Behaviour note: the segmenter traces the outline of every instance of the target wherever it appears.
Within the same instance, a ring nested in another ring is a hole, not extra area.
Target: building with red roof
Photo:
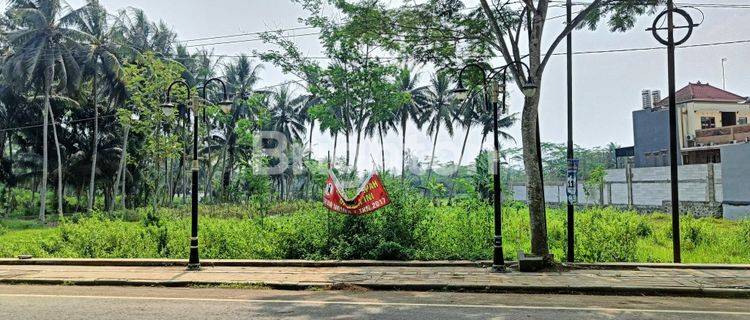
[[[750,100],[746,97],[713,86],[707,83],[690,83],[675,93],[678,112],[677,126],[680,152],[680,164],[700,164],[721,162],[720,147],[724,145],[750,142],[750,126],[748,122],[750,115]],[[668,110],[669,98],[654,101],[653,105],[644,102],[644,109],[633,112],[634,146],[633,155],[636,167],[669,166],[669,121]]]

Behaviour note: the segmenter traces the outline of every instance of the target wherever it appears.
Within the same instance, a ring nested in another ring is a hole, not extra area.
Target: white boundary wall
[[[670,167],[650,167],[652,168],[612,169],[606,171],[605,184],[602,190],[590,190],[590,195],[586,194],[583,185],[579,183],[579,204],[588,204],[650,206],[662,206],[665,201],[671,201]],[[699,165],[688,165],[679,167],[679,183],[680,201],[701,202],[722,202],[722,195],[721,166],[712,164],[703,164]],[[565,203],[566,195],[565,186],[561,183],[545,186],[545,198],[548,203]],[[515,201],[527,201],[526,187],[522,185],[514,185],[513,189]],[[631,179],[627,178],[627,171],[631,171]]]

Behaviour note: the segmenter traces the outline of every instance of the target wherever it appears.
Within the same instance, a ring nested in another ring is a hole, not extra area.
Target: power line
[[[259,41],[263,41],[263,38],[254,38],[252,39],[248,39],[234,40],[218,42],[202,44],[187,45],[184,47],[189,48],[211,46],[230,44],[243,43]],[[312,33],[308,33],[293,35],[288,35],[284,37],[291,38],[302,37],[307,36],[320,35],[320,32],[314,32]]]
[[[42,124],[38,124],[22,126],[5,128],[0,128],[0,132],[12,131],[28,129],[41,127],[45,127],[44,126],[43,122]],[[95,117],[89,117],[91,118],[86,118],[78,119],[67,122],[68,123],[77,123],[91,121],[92,121],[98,118]],[[99,119],[106,118],[116,117],[118,115],[103,115],[98,117]],[[55,122],[51,123],[48,123],[48,126],[50,126],[58,124],[60,122]]]
[[[297,27],[287,28],[257,32],[252,32],[232,34],[224,35],[210,36],[177,41],[182,43],[195,42],[210,40],[223,39],[240,37],[254,35],[261,35],[270,32],[283,33],[291,31],[306,30],[311,29],[315,29],[318,27],[307,26],[302,27]]]
[[[665,49],[662,47],[640,47],[638,48],[606,49],[598,50],[586,50],[573,52],[574,55],[583,55],[593,54],[614,53],[649,51],[661,49]],[[689,48],[706,47],[726,45],[750,43],[750,39],[743,39],[741,40],[732,40],[717,42],[711,42],[688,45],[683,45],[676,48]],[[394,60],[401,59],[404,57],[394,56],[374,56],[369,59]],[[306,56],[303,58],[321,60],[331,60],[336,58],[334,58],[323,56]],[[239,57],[239,55],[233,55],[211,54],[212,57],[231,58]],[[497,56],[476,56],[473,58],[492,58]],[[247,57],[257,58],[261,57],[257,55],[251,55]],[[553,53],[553,55],[562,55],[566,52],[561,52],[559,53]]]

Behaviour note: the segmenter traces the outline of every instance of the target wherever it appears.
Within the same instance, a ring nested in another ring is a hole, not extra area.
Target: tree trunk
[[[111,206],[114,201],[113,198],[113,192],[112,187],[108,186],[105,186],[103,191],[105,202],[104,200],[105,207],[105,211],[109,212],[113,209],[112,208]]]
[[[439,135],[440,128],[439,124],[436,129],[431,156],[429,165],[428,170],[427,183],[431,179],[432,173],[432,169],[434,162],[436,147]]]
[[[382,169],[382,171],[383,175],[386,171],[385,158],[384,146],[383,139],[383,135],[381,126],[378,127],[380,141],[381,151]]]
[[[227,169],[227,155],[229,151],[228,143],[226,143],[222,155],[222,169],[221,174],[222,180],[222,189],[219,197],[222,201],[225,200],[226,188],[225,184],[224,183],[226,176],[225,176]]]
[[[345,131],[346,149],[346,166],[348,167],[350,164],[350,133],[349,131]]]
[[[40,191],[40,198],[39,219],[42,223],[46,223],[46,201],[47,191],[48,169],[48,138],[49,116],[50,105],[51,85],[54,75],[54,65],[47,67],[45,72],[44,83],[44,106],[42,107],[43,125],[42,144],[43,154],[42,173]]]
[[[206,165],[205,177],[204,198],[210,202],[210,196],[211,192],[213,168],[211,157],[211,145],[210,141],[211,133],[210,135],[211,128],[206,121],[207,135],[205,139],[207,148],[205,161]]]
[[[336,156],[338,140],[338,134],[337,132],[334,136],[334,142],[332,158],[328,161],[330,161],[329,165],[329,169],[333,169],[331,168],[335,167],[336,161]]]
[[[232,173],[236,159],[236,152],[235,147],[237,138],[234,132],[234,128],[236,121],[234,117],[230,124],[230,127],[227,131],[227,155],[226,164],[224,168],[222,183],[222,190],[224,197],[228,197],[227,196],[228,189],[230,185]]]
[[[96,73],[95,71],[92,81],[92,97],[94,112],[94,125],[92,137],[92,156],[89,185],[87,207],[87,212],[91,213],[93,209],[94,200],[95,194],[95,186],[96,170],[98,150],[98,104],[96,82]]]
[[[312,152],[313,144],[312,146],[313,139],[313,135],[315,124],[315,119],[311,120],[311,125],[309,133],[309,141],[308,145],[309,149],[308,160],[311,160],[313,151]]]
[[[185,168],[184,164],[187,156],[185,155],[184,154],[183,159],[184,159],[180,166],[181,184],[181,204],[184,205],[186,204],[187,195],[187,191],[186,178],[187,174],[185,174]]]
[[[357,171],[358,161],[360,148],[361,140],[361,130],[358,130],[357,135],[356,144],[356,148],[353,166],[353,168],[356,176]]]
[[[213,177],[215,176],[215,172],[219,166],[218,161],[217,159],[217,164],[211,166],[211,170],[207,179],[209,184],[209,196],[211,197],[212,201],[216,198],[214,198],[213,183]],[[220,156],[223,160],[221,161],[225,162],[225,159],[226,149],[225,149],[221,151],[221,155]],[[223,173],[223,168],[222,171]]]
[[[53,134],[56,150],[58,179],[57,180],[57,212],[60,218],[64,217],[63,216],[63,177],[61,155],[59,142],[56,128],[56,124],[53,112],[50,105],[49,113],[50,119],[52,122]]]
[[[483,151],[483,147],[486,141],[487,136],[485,133],[482,137],[482,138],[480,146],[480,152]]]
[[[405,170],[406,150],[406,127],[407,125],[406,116],[403,116],[401,120],[402,138],[402,154],[401,175],[401,181],[403,184],[406,174]]]
[[[466,128],[466,132],[458,162],[456,165],[452,174],[453,178],[452,180],[451,189],[448,202],[450,204],[454,195],[455,189],[455,179],[457,176],[460,169],[465,152],[466,147],[468,139],[470,132],[471,128],[470,126]]]
[[[13,193],[12,186],[8,185],[5,190],[7,193],[5,207],[5,218],[9,217],[11,211],[15,210],[15,197]],[[14,162],[13,151],[13,142],[12,140],[13,134],[11,131],[8,135],[8,140],[9,162],[9,175],[13,178],[13,166]]]
[[[121,205],[123,210],[127,210],[126,201],[127,194],[126,183],[127,179],[126,174],[127,166],[124,166],[122,170],[122,174],[123,174],[122,178],[121,191]]]
[[[536,97],[526,99],[524,109],[522,115],[522,129],[523,155],[524,165],[527,177],[527,187],[531,227],[531,246],[532,254],[539,256],[547,255],[549,251],[547,236],[546,219],[546,213],[542,172],[540,168],[540,151],[537,147],[538,143],[537,129],[538,111],[538,101]]]
[[[127,157],[127,151],[128,139],[130,128],[129,124],[124,127],[123,147],[122,148],[121,157],[119,165],[114,184],[114,191],[112,199],[112,203],[111,207],[114,208],[114,203],[116,200],[118,188],[119,188],[121,179],[124,179],[124,173]],[[122,196],[124,199],[125,193],[123,189]],[[123,199],[123,204],[125,203]],[[123,208],[124,209],[124,204]]]

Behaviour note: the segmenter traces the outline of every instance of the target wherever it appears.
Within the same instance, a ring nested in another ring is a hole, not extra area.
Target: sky
[[[662,96],[667,97],[667,64],[666,49],[646,51],[576,55],[574,61],[574,140],[577,145],[587,147],[602,146],[612,142],[622,146],[633,145],[632,111],[641,109],[641,93],[642,89],[661,90]],[[288,0],[100,0],[110,12],[129,6],[143,9],[151,20],[163,20],[176,31],[180,41],[206,37],[304,26],[297,20],[306,15],[301,6]],[[750,43],[717,46],[678,49],[676,58],[677,66],[677,88],[699,81],[722,87],[722,58],[726,58],[726,89],[742,96],[750,96]],[[544,142],[566,142],[566,65],[564,55],[551,58],[544,75],[540,108],[541,137]],[[706,18],[685,45],[750,39],[750,10],[705,7],[700,7]],[[602,27],[595,31],[581,30],[574,33],[574,51],[582,51],[653,47],[661,46],[645,29],[651,25],[654,16],[641,16],[632,30],[622,33],[613,33]],[[453,138],[444,135],[440,137],[436,154],[440,162],[457,161],[465,131],[457,129]],[[205,46],[217,54],[232,55],[272,49],[257,40],[242,43]],[[406,144],[420,159],[430,155],[432,144],[430,137],[410,126]],[[368,169],[373,160],[380,161],[380,149],[378,141],[366,139],[361,145],[360,168]],[[400,168],[400,136],[393,134],[386,137],[386,167]],[[285,75],[271,65],[266,65],[261,74],[262,80],[259,86],[274,85],[294,78],[290,75]],[[323,159],[331,148],[333,139],[316,130],[313,137],[313,150],[316,157]],[[315,35],[292,38],[309,56],[320,56],[321,47]],[[472,160],[480,150],[481,137],[475,127],[470,134],[464,163]],[[549,21],[545,31],[547,44],[562,29],[564,18]],[[724,4],[747,4],[747,0],[684,0],[677,3]],[[509,98],[512,112],[520,112],[522,108],[522,94],[517,90],[511,90]],[[508,130],[518,141],[518,145],[508,140],[502,144],[510,147],[520,146],[520,126]],[[564,15],[564,8],[552,8],[548,16]],[[422,81],[426,83],[432,70],[428,66],[423,70]],[[75,9],[83,4],[84,0],[68,0]],[[312,30],[299,30],[288,34],[307,34]],[[221,41],[213,40],[201,42],[187,42],[191,45]],[[564,52],[565,46],[563,42],[556,52]],[[689,11],[699,20],[699,12]],[[251,39],[253,36],[225,40]],[[469,7],[478,1],[466,1]],[[498,67],[502,64],[498,61],[491,61]]]

